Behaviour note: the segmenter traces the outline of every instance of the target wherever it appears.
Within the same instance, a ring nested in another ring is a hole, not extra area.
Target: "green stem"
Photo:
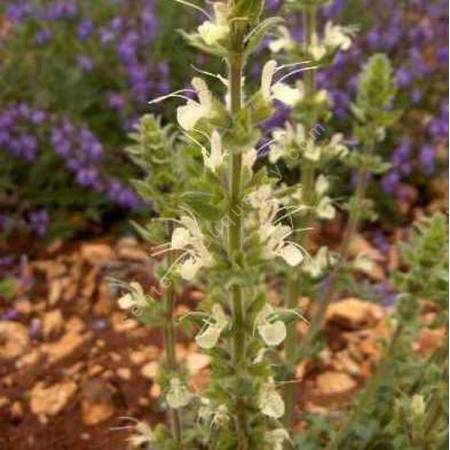
[[[357,424],[370,402],[372,402],[380,386],[384,379],[391,360],[396,343],[401,333],[401,327],[398,327],[391,339],[383,359],[378,366],[374,375],[371,379],[360,397],[356,406],[353,410],[347,417],[339,429],[333,440],[329,442],[325,449],[326,450],[338,450],[340,445],[347,435],[353,425]]]
[[[311,347],[323,324],[328,306],[335,298],[338,286],[337,281],[342,270],[347,261],[349,254],[351,241],[358,229],[360,218],[359,212],[352,210],[344,231],[341,245],[339,253],[340,259],[333,269],[328,279],[328,285],[318,305],[318,308],[313,318],[307,333],[304,339],[300,354],[301,359],[309,356],[311,352]],[[360,171],[355,192],[355,202],[357,206],[364,199],[368,178],[368,173],[364,171]]]
[[[238,152],[231,155],[229,168],[230,190],[230,204],[228,214],[229,218],[228,237],[228,251],[229,257],[233,259],[238,252],[242,250],[242,208],[241,204],[242,190],[242,153]],[[242,364],[245,360],[246,348],[245,313],[243,302],[242,289],[238,284],[231,285],[231,301],[233,317],[233,326],[234,330],[233,343],[233,362],[236,371],[239,371]],[[241,110],[242,96],[242,87],[241,83],[244,62],[242,53],[236,53],[229,56],[229,79],[231,102],[231,112],[234,120]],[[239,450],[244,450],[248,449],[247,419],[244,405],[238,405],[237,408],[239,412],[236,422],[239,438]],[[241,403],[239,399],[237,403]]]
[[[296,327],[297,323],[295,321],[287,325],[287,333],[285,345],[285,355],[287,375],[287,381],[293,381],[295,377],[295,372],[297,360],[297,332]],[[283,397],[285,405],[285,411],[284,421],[285,427],[289,430],[293,427],[295,418],[295,409],[298,385],[295,383],[287,383],[283,389]],[[307,206],[312,206],[314,201],[314,189],[315,169],[313,165],[306,163],[302,169],[303,200]],[[316,7],[309,7],[304,9],[303,13],[304,29],[304,37],[305,47],[308,48],[312,44],[313,36],[316,32]],[[292,309],[298,307],[298,299],[300,294],[301,276],[301,272],[297,271],[289,277],[287,288],[287,308]],[[315,94],[315,70],[305,71],[304,79],[305,99],[308,101],[313,99]],[[310,228],[314,219],[314,214],[309,210],[302,221],[295,221],[295,228]],[[306,233],[302,233],[299,239],[301,245],[303,245],[306,239]],[[314,118],[309,125],[313,127],[315,119]]]
[[[285,344],[285,356],[287,375],[287,381],[294,381],[296,374],[295,372],[296,368],[298,349],[297,322],[295,321],[287,324],[287,334]],[[295,414],[295,409],[298,385],[295,383],[287,383],[283,389],[283,396],[285,404],[285,409],[284,424],[287,429],[291,429],[294,424]],[[305,164],[303,174],[303,199],[306,206],[312,206],[314,202],[314,190],[315,170],[314,166],[310,164]],[[297,271],[288,278],[287,293],[287,307],[294,310],[298,305],[298,300],[300,293],[301,275],[301,271]],[[314,217],[312,210],[308,210],[303,220],[296,220],[294,226],[297,228],[309,228],[312,224]],[[307,233],[302,233],[299,237],[298,242],[303,246],[307,237]]]
[[[232,154],[230,162],[230,197],[229,220],[228,236],[229,246],[229,255],[232,259],[242,248],[242,215],[241,201],[242,179],[242,154],[239,152]],[[236,330],[234,338],[234,344],[233,355],[235,364],[239,364],[245,351],[244,311],[243,307],[241,287],[236,284],[231,287],[232,306],[234,326]],[[233,55],[230,59],[230,78],[231,100],[231,109],[233,117],[237,115],[241,108],[241,82],[243,66],[242,55]]]
[[[166,356],[166,364],[168,372],[176,372],[177,368],[175,347],[176,341],[176,331],[174,319],[175,299],[175,291],[173,283],[170,279],[169,284],[166,289],[165,294],[165,302],[166,324],[164,331],[164,340]],[[168,412],[172,435],[173,439],[179,444],[181,441],[181,421],[179,411],[176,409],[169,408]],[[172,252],[168,252],[167,260],[169,267],[173,264],[173,256]],[[173,230],[173,226],[169,224],[169,235],[171,235]]]
[[[304,36],[304,42],[307,50],[311,45],[313,40],[313,37],[316,33],[316,23],[317,9],[315,6],[305,7],[303,14]],[[315,91],[315,70],[310,70],[305,72],[304,77],[305,99],[310,100],[314,97]],[[314,123],[309,124],[314,126]]]

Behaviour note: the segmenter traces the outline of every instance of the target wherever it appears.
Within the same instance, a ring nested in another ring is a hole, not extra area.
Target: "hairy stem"
[[[172,282],[170,280],[165,292],[165,301],[166,323],[164,331],[164,340],[166,356],[166,362],[167,370],[174,373],[177,369],[175,348],[176,340],[176,332],[174,320],[175,298],[175,290]],[[181,421],[179,411],[175,409],[169,408],[168,411],[172,435],[174,440],[179,443],[181,440]],[[173,256],[172,252],[168,252],[167,260],[169,267],[173,264]],[[169,235],[171,235],[173,231],[173,227],[170,223],[169,228]]]
[[[401,327],[398,327],[391,339],[388,347],[382,361],[379,364],[374,375],[368,383],[364,391],[358,400],[357,404],[351,413],[347,417],[339,429],[333,440],[329,442],[325,449],[326,450],[338,450],[340,445],[346,437],[352,426],[358,423],[366,408],[373,400],[380,386],[384,379],[392,357],[394,348],[401,333],[402,332]]]
[[[296,323],[295,321],[287,325],[287,333],[285,350],[287,374],[289,381],[294,379],[298,353],[297,348],[297,338]],[[285,427],[289,430],[293,427],[295,418],[295,408],[297,393],[297,384],[293,383],[289,383],[284,386],[283,393],[286,410],[284,418]],[[302,183],[304,201],[307,206],[311,206],[314,199],[314,190],[315,168],[310,164],[306,164],[302,169]],[[313,36],[316,32],[316,7],[309,7],[304,9],[303,13],[304,31],[304,41],[306,49],[312,44]],[[290,276],[288,280],[287,291],[287,308],[292,309],[297,307],[300,293],[301,278],[301,274],[298,270]],[[304,78],[305,98],[307,101],[314,99],[315,89],[315,70],[305,71]],[[296,221],[295,228],[309,228],[314,220],[314,214],[309,210],[305,217],[300,221]],[[306,233],[303,233],[299,239],[301,245],[303,245],[306,239]],[[314,118],[308,125],[311,127],[314,126]]]
[[[343,237],[339,253],[340,257],[339,261],[333,269],[327,281],[327,286],[323,295],[320,300],[317,310],[313,318],[307,334],[305,337],[301,350],[301,358],[308,357],[311,352],[311,348],[314,341],[322,326],[328,306],[334,301],[338,288],[337,282],[340,274],[347,261],[349,255],[350,245],[353,238],[358,229],[360,218],[358,211],[352,211],[349,218],[343,234]],[[364,198],[369,174],[365,171],[361,171],[358,175],[357,184],[355,192],[355,196],[356,204],[360,204]]]
[[[242,154],[239,152],[231,154],[229,171],[230,186],[230,204],[228,214],[229,218],[228,235],[228,249],[229,257],[232,258],[242,249],[242,209],[241,205],[242,187]],[[233,338],[233,362],[236,370],[239,370],[245,358],[246,350],[245,313],[243,302],[242,289],[238,284],[231,285],[231,301],[233,317],[233,327],[235,331]],[[235,53],[230,56],[229,61],[229,81],[231,101],[231,112],[234,120],[241,108],[242,98],[242,88],[241,84],[243,67],[243,58],[241,53]],[[246,450],[248,447],[247,430],[247,420],[244,407],[239,407],[240,412],[237,418],[236,424],[238,429],[240,450]]]
[[[297,321],[287,324],[287,332],[285,348],[285,355],[288,381],[293,381],[296,375],[295,369],[298,358],[298,350]],[[283,394],[286,410],[284,418],[285,428],[290,429],[294,425],[295,413],[295,408],[297,396],[297,389],[298,385],[295,383],[287,383],[283,389]],[[312,165],[308,164],[304,166],[303,177],[303,200],[307,206],[311,206],[314,201],[314,189],[315,169]],[[301,278],[301,272],[297,271],[288,278],[287,293],[287,308],[292,309],[297,307],[300,294]],[[295,221],[295,228],[310,228],[314,219],[314,213],[309,209],[305,216],[300,220]],[[305,244],[307,233],[302,233],[298,239],[301,246]]]

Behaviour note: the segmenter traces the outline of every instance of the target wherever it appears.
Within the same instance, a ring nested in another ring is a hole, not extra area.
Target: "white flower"
[[[324,219],[330,220],[334,218],[336,213],[334,206],[333,206],[330,198],[328,197],[323,197],[319,202],[319,203],[316,208],[316,212],[318,217]]]
[[[311,42],[308,48],[308,52],[312,57],[315,61],[321,60],[325,55],[326,53],[326,49],[325,45],[321,44],[318,39],[317,34],[314,33],[312,36]]]
[[[151,428],[147,423],[143,422],[137,422],[134,427],[136,435],[134,434],[128,438],[129,445],[131,449],[140,448],[145,444],[150,444],[156,441],[155,437]]]
[[[282,51],[291,51],[295,46],[295,42],[292,38],[288,28],[284,26],[278,27],[279,37],[273,40],[268,44],[269,48],[272,53],[278,53]]]
[[[214,115],[212,95],[208,88],[207,84],[200,78],[196,77],[192,79],[191,83],[195,90],[198,97],[198,102],[193,100],[188,100],[186,105],[181,106],[177,108],[177,121],[182,128],[188,131],[194,128],[198,120],[205,118],[210,118]]]
[[[135,307],[140,308],[144,308],[148,306],[148,297],[144,293],[142,286],[138,282],[134,281],[129,284],[129,292],[122,296],[118,301],[119,307],[122,309],[130,309]]]
[[[211,426],[216,426],[220,427],[226,424],[230,419],[228,408],[224,403],[214,408],[211,404],[210,400],[206,398],[201,398],[201,405],[199,409],[198,416],[203,421],[208,421],[212,416]]]
[[[220,40],[226,38],[229,34],[230,28],[227,22],[227,13],[228,9],[226,3],[218,2],[213,5],[215,13],[214,21],[206,21],[199,26],[197,30],[201,37],[207,45],[212,45],[216,44]]]
[[[292,125],[288,121],[284,129],[280,128],[275,129],[272,133],[272,140],[274,141],[270,146],[269,161],[274,164],[281,158],[285,156],[288,151],[289,147],[292,143],[294,139],[294,133]]]
[[[180,408],[186,406],[191,400],[193,396],[189,391],[186,385],[182,383],[179,378],[172,378],[170,381],[170,386],[166,396],[167,404],[173,409]]]
[[[175,229],[172,235],[171,242],[171,250],[185,250],[186,257],[181,261],[179,267],[181,277],[186,280],[192,280],[200,269],[211,265],[213,261],[212,256],[206,248],[204,236],[197,222],[192,218],[188,216],[182,216],[180,219],[182,226]]]
[[[211,318],[213,321],[197,334],[195,340],[200,347],[207,350],[212,348],[216,345],[221,333],[228,325],[228,319],[220,304],[217,303],[213,305],[212,310]]]
[[[272,220],[276,213],[279,204],[277,199],[273,197],[272,191],[272,187],[268,184],[264,184],[254,191],[248,195],[247,199],[250,205],[254,208],[258,210],[258,216],[261,223],[264,223]]]
[[[424,415],[426,407],[425,403],[424,398],[423,396],[419,394],[415,394],[412,398],[411,403],[411,408],[414,414],[419,417]]]
[[[353,268],[367,274],[372,274],[376,267],[376,264],[372,258],[366,253],[359,253],[352,263]]]
[[[308,273],[311,277],[316,278],[320,276],[328,266],[334,262],[334,261],[329,252],[327,247],[322,246],[313,257],[306,259],[302,266],[302,271]]]
[[[285,240],[292,232],[291,227],[273,223],[277,213],[279,205],[278,200],[272,196],[272,190],[271,185],[267,184],[261,186],[247,197],[248,201],[252,207],[258,210],[258,217],[260,224],[258,232],[260,240],[263,246],[263,250],[262,255],[264,259],[271,259],[276,257],[280,257],[286,261],[289,265],[294,266],[300,264],[303,260],[303,255],[296,243]]]
[[[256,190],[249,194],[247,198],[250,205],[256,209],[262,208],[267,202],[271,200],[272,196],[272,188],[270,184],[266,184],[259,186]]]
[[[315,184],[315,189],[316,193],[319,198],[323,196],[328,190],[330,186],[329,182],[326,177],[322,174],[318,176],[318,177]]]
[[[244,153],[243,152],[242,163],[244,167],[246,167],[251,173],[254,163],[256,162],[257,156],[257,150],[254,148],[252,148]]]
[[[314,99],[315,102],[321,104],[319,103],[331,102],[331,101],[326,90],[325,89],[321,89],[315,94]]]
[[[282,428],[278,428],[264,433],[264,440],[269,446],[270,450],[283,450],[283,442],[290,439],[289,434],[286,429]]]
[[[223,39],[228,36],[229,32],[229,25],[224,25],[218,24],[210,21],[206,21],[198,27],[198,31],[200,35],[207,45],[212,45],[216,44],[219,40]]]
[[[224,160],[224,155],[222,147],[222,142],[220,134],[215,129],[211,136],[211,148],[210,153],[211,154],[207,155],[205,149],[202,150],[204,161],[205,166],[210,169],[214,174],[218,168],[223,164]]]
[[[330,21],[325,24],[324,38],[324,42],[327,47],[335,48],[338,47],[343,50],[347,50],[351,47],[352,41],[349,35],[349,29],[335,25],[333,25]]]
[[[280,82],[272,84],[273,78],[277,68],[277,62],[274,60],[269,60],[263,67],[261,82],[261,93],[263,97],[267,102],[271,102],[273,99],[277,99],[282,102],[287,104],[289,106],[293,106],[301,100],[303,96],[301,91],[290,87]]]
[[[303,261],[304,257],[302,252],[294,242],[286,241],[286,238],[292,233],[292,229],[286,225],[266,223],[261,225],[259,232],[260,238],[263,244],[263,257],[266,259],[271,259],[276,257],[280,257],[285,260],[286,263],[293,267],[295,267]]]
[[[307,159],[314,162],[318,162],[320,159],[321,154],[321,150],[319,146],[315,144],[314,140],[309,138],[303,146],[303,157]]]
[[[299,88],[295,87],[290,87],[289,85],[282,83],[275,83],[272,87],[272,94],[274,98],[280,101],[290,107],[293,107],[303,99],[304,94]]]
[[[269,158],[270,162],[274,163],[282,157],[288,156],[291,151],[294,158],[294,149],[304,149],[307,144],[305,130],[303,125],[299,124],[294,127],[290,122],[286,122],[284,129],[278,128],[273,131],[272,136],[274,142],[270,147],[270,151]]]
[[[326,151],[330,153],[332,156],[341,157],[345,157],[350,152],[344,143],[344,137],[342,133],[337,133],[332,136],[332,137],[330,141],[326,147]]]
[[[267,345],[272,346],[276,346],[280,344],[286,337],[287,332],[285,323],[280,320],[272,321],[270,319],[274,312],[274,308],[267,303],[257,315],[255,319],[255,325],[261,337]]]
[[[270,382],[262,384],[258,397],[258,406],[262,413],[269,417],[277,419],[283,416],[285,411],[285,406],[283,400],[281,396],[277,391],[273,382]]]

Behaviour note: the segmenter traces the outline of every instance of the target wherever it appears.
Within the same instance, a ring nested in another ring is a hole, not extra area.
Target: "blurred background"
[[[99,2],[76,0],[47,1],[31,0],[4,0],[0,9],[0,234],[3,239],[19,234],[22,238],[71,237],[81,232],[90,233],[123,223],[123,219],[142,211],[142,205],[126,181],[136,173],[122,150],[128,142],[127,135],[139,117],[150,110],[147,103],[150,99],[187,85],[194,72],[190,65],[218,71],[204,56],[197,57],[176,32],[178,28],[191,29],[200,19],[173,1],[143,0],[107,0]],[[385,142],[383,150],[393,168],[372,186],[373,195],[378,196],[379,210],[389,215],[391,224],[401,222],[397,202],[407,205],[425,201],[437,177],[446,177],[448,122],[448,13],[446,0],[394,0],[338,0],[323,11],[323,21],[330,20],[342,24],[356,24],[361,27],[351,51],[341,53],[332,67],[319,73],[318,83],[329,90],[334,102],[335,119],[330,126],[344,132],[348,129],[349,105],[354,94],[358,73],[368,56],[376,52],[386,52],[392,60],[399,88],[398,106],[403,110],[402,120]],[[164,109],[156,110],[166,120],[172,119],[174,102],[166,102]],[[291,27],[297,37],[301,37],[301,24],[295,17],[289,17]],[[260,69],[259,61],[253,61],[247,72],[256,77]],[[267,3],[275,12],[284,2],[272,0]],[[282,111],[274,123],[283,123]]]
[[[94,449],[124,443],[124,433],[109,434],[113,419],[125,414],[140,417],[148,410],[149,399],[158,398],[157,384],[148,387],[148,380],[154,378],[155,366],[149,366],[158,356],[158,338],[130,325],[115,310],[115,296],[109,292],[102,275],[112,273],[119,278],[151,282],[151,266],[144,248],[131,233],[130,219],[138,220],[151,212],[151,204],[141,202],[127,180],[140,174],[124,152],[130,132],[141,115],[150,112],[160,114],[164,123],[174,119],[175,100],[150,108],[148,100],[186,86],[195,72],[193,66],[216,73],[224,67],[187,47],[176,29],[194,29],[202,20],[193,11],[169,0],[2,0],[0,6],[0,359],[23,358],[0,369],[0,448],[66,449]],[[399,90],[396,106],[402,110],[401,118],[379,149],[392,166],[388,172],[371,180],[370,196],[375,200],[379,221],[370,227],[370,246],[385,263],[376,278],[382,299],[388,305],[394,296],[384,277],[399,262],[392,245],[419,214],[447,209],[448,171],[448,5],[446,0],[336,0],[321,12],[321,24],[329,20],[342,25],[358,24],[359,30],[350,51],[340,53],[332,67],[318,72],[317,83],[332,94],[334,117],[327,127],[327,133],[342,132],[351,140],[350,104],[354,97],[358,73],[371,54],[384,51],[391,58]],[[264,46],[247,69],[249,83],[257,82],[261,67],[269,53]],[[201,354],[180,350],[191,366],[203,369]],[[288,23],[296,38],[302,39],[301,20],[289,15]],[[336,196],[349,192],[351,173],[343,173]],[[290,111],[282,109],[265,129],[283,124]],[[69,400],[79,388],[81,416]],[[283,0],[266,0],[272,12],[281,11]],[[187,302],[201,299],[201,292],[188,290]],[[142,367],[142,372],[123,364],[125,352],[131,357],[131,367]],[[155,405],[154,417],[162,415]],[[43,357],[47,363],[39,368]]]

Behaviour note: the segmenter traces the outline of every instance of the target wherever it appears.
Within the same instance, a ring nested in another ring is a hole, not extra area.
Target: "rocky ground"
[[[149,249],[128,236],[118,240],[106,238],[84,243],[69,245],[57,240],[34,257],[21,262],[21,280],[12,299],[0,299],[0,401],[0,448],[19,450],[126,449],[126,431],[113,430],[124,423],[122,417],[134,417],[154,422],[159,420],[164,412],[159,400],[160,390],[155,378],[161,356],[161,339],[158,333],[144,328],[116,307],[118,293],[108,285],[107,277],[139,281],[148,287],[153,283]],[[334,304],[328,312],[326,328],[329,346],[321,353],[319,362],[306,361],[297,368],[297,375],[301,382],[298,403],[301,409],[327,415],[336,405],[343,406],[350,402],[354,393],[371,375],[380,355],[379,339],[389,334],[386,308],[354,298],[345,298]],[[186,365],[191,375],[191,383],[194,388],[202,384],[208,372],[208,358],[184,337],[180,336],[177,352],[178,361]],[[360,249],[362,245],[373,254],[375,263],[365,274],[374,280],[383,278],[387,270],[396,264],[396,254],[383,255],[359,235],[353,244]],[[183,314],[203,297],[201,291],[189,288],[178,298],[178,313]],[[433,346],[440,336],[428,335],[418,346],[418,351]],[[300,304],[307,312],[310,307],[308,299],[299,299]],[[298,329],[300,335],[305,332],[307,325],[300,321]]]

